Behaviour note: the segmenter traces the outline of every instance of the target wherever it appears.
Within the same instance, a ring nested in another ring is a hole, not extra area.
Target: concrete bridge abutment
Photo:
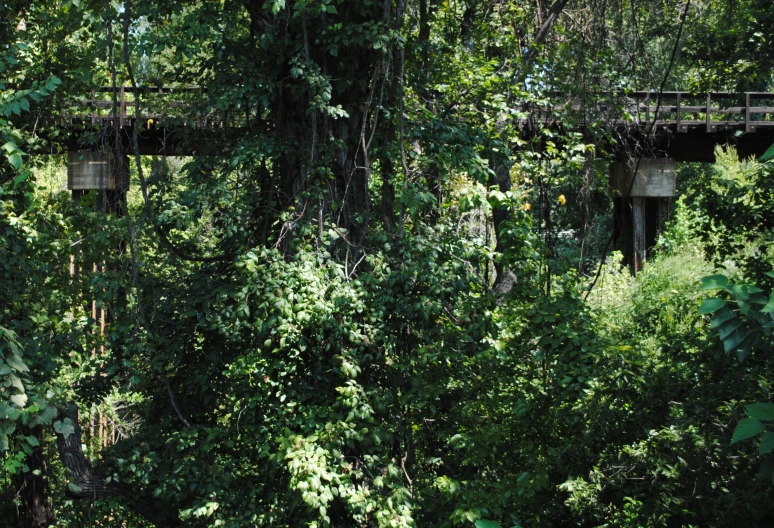
[[[656,243],[658,238],[671,214],[671,202],[675,194],[677,161],[669,158],[649,159],[644,158],[639,160],[611,162],[609,170],[611,191],[614,201],[613,240],[615,246],[623,249],[626,259],[631,265],[635,273],[639,272]]]

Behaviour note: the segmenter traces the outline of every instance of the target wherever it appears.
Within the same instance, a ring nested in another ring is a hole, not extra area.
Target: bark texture
[[[54,524],[55,520],[48,487],[48,465],[41,446],[35,446],[27,457],[25,461],[30,470],[26,472],[20,473],[14,477],[18,496],[21,500],[21,507],[19,511],[19,519],[21,528],[45,528]],[[36,427],[24,433],[40,438],[41,428]]]
[[[82,451],[82,439],[76,406],[71,406],[63,415],[71,420],[75,431],[69,434],[57,433],[57,443],[62,462],[71,477],[66,494],[72,498],[79,499],[97,500],[112,497],[120,498],[127,507],[149,520],[158,528],[175,527],[182,525],[176,510],[172,509],[169,505],[137,491],[129,484],[112,481],[108,482],[105,477],[97,473]]]

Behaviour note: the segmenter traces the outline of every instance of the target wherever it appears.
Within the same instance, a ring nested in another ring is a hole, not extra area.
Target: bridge
[[[774,93],[762,92],[731,93],[721,92],[698,94],[682,91],[656,92],[638,91],[634,92],[604,92],[587,94],[583,99],[569,98],[562,103],[553,105],[524,104],[515,124],[526,130],[538,123],[551,128],[573,122],[579,131],[586,133],[593,127],[610,130],[618,144],[606,148],[615,155],[633,144],[647,145],[649,154],[681,161],[713,162],[716,145],[733,144],[741,157],[760,156],[774,141]],[[128,140],[137,126],[140,152],[145,155],[195,155],[201,150],[197,143],[216,134],[221,137],[260,122],[260,117],[249,111],[221,109],[206,104],[202,87],[171,88],[167,87],[102,87],[79,99],[69,101],[61,111],[63,127],[70,132],[63,145],[70,151],[79,150],[79,141],[84,135],[107,128],[122,130],[126,152],[132,151]],[[140,118],[136,117],[139,92]],[[561,100],[561,94],[553,93],[554,98]]]
[[[669,158],[679,162],[715,162],[714,151],[717,145],[734,145],[741,159],[752,156],[759,157],[774,143],[774,93],[762,92],[731,93],[717,92],[698,94],[682,91],[662,92],[660,98],[657,92],[636,91],[632,92],[590,94],[591,104],[583,100],[569,100],[563,104],[550,107],[533,105],[525,107],[531,118],[549,126],[555,126],[562,122],[573,122],[584,133],[589,125],[601,126],[611,132],[617,141],[617,146],[609,146],[608,150],[620,155],[635,143],[645,147],[646,154]]]
[[[91,91],[90,96],[67,101],[62,109],[60,126],[68,132],[62,144],[69,152],[83,149],[83,139],[105,131],[120,131],[124,153],[130,153],[134,150],[131,141],[136,126],[138,130],[138,142],[141,155],[162,155],[177,156],[196,155],[203,149],[197,144],[207,140],[216,134],[235,133],[246,125],[247,121],[244,115],[236,116],[230,111],[213,111],[203,103],[203,90],[197,86],[184,87],[103,87]],[[99,138],[107,147],[112,148],[114,139]],[[137,116],[138,95],[139,92],[139,120]]]

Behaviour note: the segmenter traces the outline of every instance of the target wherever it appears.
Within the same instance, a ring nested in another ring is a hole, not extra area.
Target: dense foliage
[[[623,107],[630,89],[770,90],[772,8],[765,2],[613,0],[502,1],[182,0],[15,0],[0,3],[0,447],[0,517],[23,526],[206,526],[499,527],[576,526],[640,527],[771,526],[774,464],[772,322],[774,318],[774,160],[740,160],[732,146],[716,150],[716,164],[683,164],[674,214],[642,272],[633,277],[620,252],[610,252],[612,208],[607,192],[607,160],[655,154],[646,134],[630,138],[597,109]],[[64,152],[77,147],[131,160],[130,188],[71,194],[63,191]],[[145,156],[140,146],[157,132],[173,156]],[[130,115],[101,122],[89,117],[120,100]]]

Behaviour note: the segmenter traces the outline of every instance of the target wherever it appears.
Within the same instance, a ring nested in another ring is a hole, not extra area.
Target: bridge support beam
[[[68,188],[72,193],[74,200],[79,200],[84,192],[93,190],[97,192],[95,207],[96,212],[120,214],[121,210],[121,200],[125,200],[125,194],[129,186],[129,160],[127,156],[116,157],[106,151],[68,151]]]
[[[616,246],[622,248],[635,273],[639,272],[658,238],[670,213],[671,199],[675,193],[676,161],[671,159],[642,159],[637,162],[616,161],[610,164],[610,186],[614,201],[614,218],[613,235]]]

